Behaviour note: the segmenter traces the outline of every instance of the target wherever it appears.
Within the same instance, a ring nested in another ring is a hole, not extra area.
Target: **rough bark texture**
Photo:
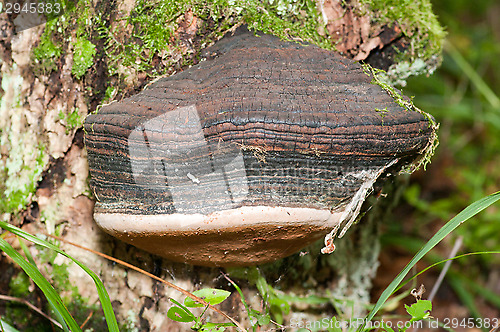
[[[129,262],[190,291],[207,287],[228,288],[234,293],[220,308],[247,325],[248,319],[238,295],[221,275],[219,270],[174,263],[149,254],[111,238],[98,229],[92,218],[94,200],[87,185],[88,171],[81,127],[85,115],[96,110],[108,94],[106,101],[132,94],[150,81],[156,70],[166,74],[182,68],[182,58],[197,62],[195,56],[208,39],[215,40],[213,31],[223,31],[223,19],[209,16],[199,17],[190,8],[178,13],[164,25],[174,24],[176,33],[170,40],[174,47],[158,52],[148,53],[154,46],[137,37],[141,32],[138,21],[119,20],[129,16],[134,7],[133,1],[113,2],[95,1],[79,8],[81,12],[65,22],[74,25],[60,27],[66,35],[54,32],[54,39],[48,39],[43,35],[44,25],[18,32],[12,23],[15,17],[2,13],[0,19],[2,30],[0,44],[2,89],[0,114],[2,197],[0,208],[2,218],[32,233],[59,233],[66,239]],[[377,227],[367,221],[365,227],[352,230],[353,238],[339,242],[335,256],[319,256],[318,246],[271,265],[261,266],[259,270],[272,286],[286,290],[294,289],[295,294],[305,294],[314,288],[320,296],[331,292],[357,300],[355,310],[348,313],[361,315],[363,302],[369,301],[370,278],[376,271]],[[177,331],[188,330],[189,324],[174,323],[165,314],[171,305],[168,296],[179,300],[184,296],[139,274],[62,242],[61,247],[100,275],[109,293],[118,317],[125,330]],[[381,36],[380,29],[372,27],[367,35],[366,23],[373,13],[367,11],[363,17],[342,14],[340,22],[326,10],[320,10],[330,33],[342,37],[343,52],[354,57],[367,52],[378,58],[370,49],[379,49],[386,39],[379,37],[382,44],[370,41],[372,37]],[[75,265],[70,263],[63,273],[59,266],[67,262],[60,258],[41,258],[43,250],[29,246],[39,263],[54,273],[51,278],[63,289],[61,278],[69,280],[78,288],[77,293],[93,304],[97,297],[92,281]],[[244,290],[249,306],[262,310],[262,303],[254,285],[259,279],[255,269],[231,271],[233,277]],[[152,66],[148,70],[126,65],[126,60],[114,62],[110,55],[117,56],[125,52],[128,46],[138,44],[144,47],[140,56],[147,58]],[[10,276],[19,275],[7,257],[3,254],[0,259],[0,270],[9,271]],[[331,317],[335,312],[326,303],[313,308],[310,312]],[[356,6],[339,1],[329,3],[337,10],[352,11]],[[92,319],[86,327],[103,330],[102,320]],[[43,307],[44,302],[35,291],[29,299]],[[3,275],[0,284],[3,293],[7,293],[8,276]],[[285,324],[293,317],[306,317],[298,310],[286,317]],[[52,50],[51,57],[33,55],[44,46],[46,56]],[[82,306],[80,312],[84,318],[93,309]],[[67,288],[61,292],[75,299],[77,294]],[[111,38],[101,38],[103,31],[115,31]],[[96,14],[100,14],[100,24],[93,25]],[[208,313],[218,322],[223,318],[213,313]],[[354,34],[360,35],[359,39],[348,39]],[[5,307],[0,307],[0,315],[4,315]],[[119,93],[114,92],[113,87],[120,87]],[[387,47],[395,38],[388,38]],[[89,26],[81,25],[85,22],[91,22]],[[93,61],[88,66],[87,57]],[[9,239],[16,246],[17,240]],[[242,22],[234,19],[233,24]]]

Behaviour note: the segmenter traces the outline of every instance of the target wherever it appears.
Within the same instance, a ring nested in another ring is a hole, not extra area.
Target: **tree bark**
[[[249,327],[249,320],[238,293],[232,289],[219,270],[169,262],[116,240],[99,230],[92,219],[94,200],[88,188],[88,169],[83,139],[82,122],[87,113],[95,112],[99,105],[123,98],[141,90],[146,84],[159,75],[168,75],[196,62],[199,50],[243,22],[255,29],[329,46],[356,60],[364,60],[376,67],[393,72],[392,80],[404,79],[408,73],[400,74],[396,69],[406,62],[410,72],[416,62],[422,63],[419,72],[432,72],[439,62],[440,44],[432,39],[428,44],[437,43],[429,53],[411,54],[410,44],[420,42],[418,34],[408,34],[410,22],[354,1],[317,0],[316,7],[289,8],[290,12],[280,13],[277,5],[217,7],[202,8],[187,4],[180,5],[162,25],[156,25],[168,8],[160,0],[142,9],[149,14],[151,34],[165,33],[166,48],[159,50],[145,28],[144,18],[137,9],[140,5],[128,0],[112,2],[86,0],[79,2],[74,10],[51,22],[21,31],[16,31],[15,15],[0,14],[1,35],[0,40],[1,71],[0,166],[1,218],[32,233],[60,234],[62,238],[128,262],[190,291],[208,287],[229,289],[234,293],[220,308]],[[319,256],[320,243],[283,260],[255,268],[228,270],[230,277],[241,287],[250,307],[264,311],[255,282],[262,288],[263,281],[287,294],[329,296],[345,299],[338,307],[347,315],[363,315],[364,306],[370,301],[369,290],[377,267],[379,223],[375,220],[384,213],[374,208],[346,237],[337,242],[337,250],[332,256]],[[63,242],[61,247],[100,275],[110,295],[118,320],[128,328],[156,331],[189,330],[189,324],[176,323],[165,317],[171,303],[168,298],[180,300],[185,296],[141,274]],[[87,302],[79,308],[86,313],[98,297],[94,285],[75,264],[68,264],[65,274]],[[55,274],[61,273],[57,266],[67,262],[61,258],[47,259],[38,247],[29,246],[38,263],[48,269],[50,278],[63,289],[64,287]],[[0,287],[2,294],[9,293],[8,279],[20,273],[3,254],[0,259],[0,270],[9,271]],[[319,306],[310,305],[311,319],[344,314],[333,310],[326,303]],[[279,299],[281,291],[269,290],[264,303],[269,307],[271,298]],[[301,311],[295,308],[283,318],[285,325]],[[96,318],[85,327],[104,330]],[[223,317],[213,312],[207,312],[213,321],[221,321]],[[307,28],[312,18],[318,22],[313,32]],[[426,31],[425,21],[412,28]],[[286,312],[273,307],[275,318]],[[75,294],[67,288],[61,291],[75,298]],[[0,304],[0,317],[6,312]],[[354,301],[353,309],[346,299]],[[384,204],[392,204],[389,198]]]

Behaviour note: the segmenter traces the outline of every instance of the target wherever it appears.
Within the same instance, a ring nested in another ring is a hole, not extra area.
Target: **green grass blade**
[[[64,318],[57,309],[53,306],[51,302],[49,302],[49,305],[55,316],[55,320],[62,326],[64,331],[69,331],[69,329],[65,321],[64,322]],[[34,267],[38,268],[36,263],[28,248],[24,242],[21,238],[18,238],[19,244],[25,255],[29,263],[33,265]]]
[[[56,321],[61,325],[63,330],[66,331],[70,331],[68,326],[60,312],[56,309],[54,307],[51,302],[48,302],[48,304],[55,317],[54,316],[55,321]]]
[[[364,321],[362,325],[358,327],[358,331],[363,331],[366,322],[371,321],[376,314],[406,276],[414,265],[427,253],[443,239],[461,224],[486,208],[500,200],[500,192],[496,192],[477,201],[471,204],[448,222],[422,247],[412,259],[384,291],[377,302]]]
[[[475,255],[500,254],[500,251],[483,251],[481,252],[472,252],[459,255],[447,259],[443,259],[441,260],[436,262],[420,271],[414,275],[406,281],[402,283],[397,287],[395,291],[397,291],[416,278],[430,269],[431,269],[441,264],[443,264],[449,261],[455,260],[457,259]],[[477,282],[472,283],[477,286],[481,288],[477,288],[475,289],[482,290],[481,286],[478,285]],[[486,295],[491,295],[491,291],[487,291],[487,292],[480,293]],[[454,271],[450,270],[450,274],[454,273],[452,272]]]
[[[469,79],[477,89],[486,99],[495,110],[500,110],[500,100],[497,96],[486,83],[477,72],[467,61],[453,45],[448,41],[445,45],[445,49],[455,62],[460,68],[462,72],[466,74]]]
[[[64,319],[68,324],[70,329],[74,332],[81,330],[76,322],[64,305],[62,300],[59,295],[48,281],[44,277],[38,269],[30,263],[22,256],[6,241],[0,237],[0,249],[4,251],[10,258],[14,260],[38,286],[44,294],[49,302],[54,308]]]
[[[27,240],[47,248],[51,249],[64,256],[70,259],[83,269],[93,280],[96,286],[108,327],[109,331],[115,332],[119,332],[118,325],[114,314],[109,296],[102,282],[96,274],[82,263],[75,259],[54,245],[20,229],[5,222],[0,221],[0,227],[5,229]]]
[[[34,266],[37,266],[35,261],[31,254],[31,253],[25,243],[21,239],[17,239],[19,240],[19,244],[29,262]]]
[[[0,331],[5,332],[20,332],[20,331],[16,329],[4,321],[0,318]]]
[[[229,281],[237,291],[241,298],[241,302],[243,303],[245,308],[247,312],[248,317],[252,317],[252,312],[249,306],[246,301],[246,299],[240,287],[231,279],[230,279],[228,275],[223,272],[222,271],[222,275],[226,278],[225,279]],[[251,320],[250,320],[253,328],[254,324]]]

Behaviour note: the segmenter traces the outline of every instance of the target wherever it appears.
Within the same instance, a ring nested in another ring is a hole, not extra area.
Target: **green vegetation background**
[[[444,49],[444,59],[442,65],[435,74],[428,77],[422,76],[411,78],[404,90],[406,94],[415,96],[414,101],[419,107],[433,115],[441,125],[439,133],[440,143],[433,161],[426,173],[421,173],[418,180],[405,195],[407,202],[414,207],[415,213],[411,216],[417,219],[416,225],[420,228],[436,219],[447,220],[467,204],[500,189],[500,101],[499,97],[500,81],[500,26],[494,15],[500,13],[500,3],[493,0],[474,2],[463,0],[434,0],[434,10],[442,23],[448,29],[448,39]],[[466,246],[472,250],[494,250],[500,248],[500,210],[493,208],[478,218],[476,222],[463,225],[456,235],[463,235]],[[467,72],[467,63],[471,66],[472,72]]]
[[[493,0],[478,1],[458,0],[433,0],[433,8],[441,23],[447,29],[448,35],[444,50],[442,66],[430,77],[421,76],[411,78],[403,89],[405,94],[415,96],[414,101],[417,106],[433,115],[440,124],[439,136],[440,144],[426,172],[421,171],[413,176],[410,186],[404,195],[404,203],[399,206],[383,239],[386,246],[396,246],[414,252],[447,220],[473,201],[500,189],[500,23],[497,18],[500,13],[500,2]],[[499,310],[500,306],[497,300],[488,299],[485,290],[477,287],[492,282],[494,275],[500,271],[500,255],[480,255],[454,261],[447,277],[448,283],[472,316],[479,316],[482,310],[477,306],[482,300]],[[429,262],[445,258],[456,238],[462,235],[464,243],[459,252],[499,251],[500,247],[500,210],[498,205],[490,208],[470,221],[460,226],[442,248],[440,253],[426,258]],[[489,289],[494,293],[500,291],[496,284],[497,289]]]

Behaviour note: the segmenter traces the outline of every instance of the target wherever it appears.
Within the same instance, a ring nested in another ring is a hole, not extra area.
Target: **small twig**
[[[80,328],[83,330],[84,327],[88,322],[93,315],[93,313],[95,312],[91,311],[85,320],[81,325]]]
[[[48,236],[63,242],[87,251],[131,269],[143,274],[164,284],[176,290],[189,297],[195,301],[202,304],[206,306],[212,310],[220,314],[229,320],[237,326],[241,331],[245,331],[245,328],[236,320],[220,310],[199,297],[194,295],[193,294],[174,284],[160,278],[152,274],[133,265],[119,259],[115,258],[94,250],[69,241],[54,235],[46,234]]]
[[[429,295],[428,300],[432,301],[436,294],[443,281],[445,276],[451,265],[452,261],[451,259],[456,256],[457,253],[461,246],[463,241],[463,237],[459,236],[456,240],[452,249],[445,264],[434,285]]]
[[[246,310],[249,317],[249,319],[251,315],[251,311],[247,303],[243,293],[238,285],[231,279],[229,277],[227,274],[221,271],[221,273],[225,279],[229,281],[237,291],[239,294],[244,305]]]
[[[27,306],[34,311],[41,315],[47,319],[53,324],[59,328],[62,329],[62,328],[61,324],[46,314],[40,309],[24,299],[0,294],[0,300],[10,301],[14,302],[18,302],[23,304]]]

